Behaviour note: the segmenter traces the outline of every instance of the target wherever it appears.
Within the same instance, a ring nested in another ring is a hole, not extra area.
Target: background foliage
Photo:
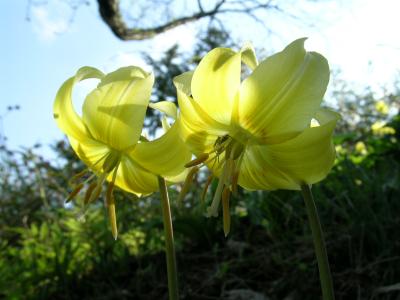
[[[107,215],[101,200],[83,213],[80,196],[71,204],[63,205],[69,191],[69,179],[83,168],[66,141],[59,141],[53,145],[58,159],[50,161],[36,154],[36,146],[30,149],[12,150],[4,142],[0,149],[0,298],[11,299],[166,299],[167,292],[162,221],[158,194],[138,199],[119,190],[116,194],[120,238],[116,242],[112,239],[107,220]],[[313,187],[325,234],[338,299],[399,299],[400,283],[400,222],[399,137],[400,127],[399,109],[400,89],[377,99],[371,90],[356,91],[336,78],[332,97],[336,100],[343,116],[335,138],[338,155],[334,168],[327,179]],[[241,189],[239,197],[232,199],[232,230],[227,239],[223,236],[221,219],[208,219],[204,217],[206,203],[199,203],[203,180],[199,175],[182,208],[175,203],[180,187],[170,187],[176,239],[180,284],[183,299],[319,299],[320,293],[316,261],[303,202],[300,193],[286,191],[260,192],[247,192]],[[147,61],[153,65],[157,80],[153,100],[176,100],[171,80],[174,76],[192,68],[202,55],[215,46],[230,46],[234,44],[227,33],[211,28],[200,40],[192,55],[182,54],[178,46],[168,49],[158,61],[146,56]],[[147,126],[154,133],[158,125],[158,115],[148,115]]]

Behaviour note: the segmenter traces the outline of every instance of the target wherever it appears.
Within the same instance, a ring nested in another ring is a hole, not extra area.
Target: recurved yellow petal
[[[173,78],[173,82],[177,90],[183,93],[188,96],[191,96],[191,83],[193,76],[194,72],[192,71],[187,71],[189,72],[185,72]]]
[[[201,61],[194,72],[191,84],[191,91],[193,98],[203,110],[207,112],[211,118],[220,123],[227,125],[231,124],[231,119],[232,111],[235,99],[238,95],[240,85],[241,65],[241,53],[236,53],[230,49],[222,48],[216,48],[208,53]]]
[[[241,54],[243,62],[252,70],[253,70],[257,67],[258,63],[258,61],[256,57],[254,48],[251,43],[246,43],[241,49]]]
[[[238,181],[239,185],[248,190],[265,190],[288,189],[298,189],[298,184],[293,181],[289,176],[280,170],[280,168],[274,165],[272,159],[265,159],[263,152],[267,150],[265,146],[255,145],[251,145],[246,148],[241,164]]]
[[[110,152],[110,148],[103,144],[92,139],[88,139],[80,140],[76,139],[71,136],[68,136],[71,146],[80,159],[90,168],[93,172],[98,174],[102,172],[102,168],[104,163],[107,156]]]
[[[146,170],[131,157],[126,154],[122,154],[118,168],[115,183],[115,185],[124,190],[135,194],[138,196],[149,194],[158,190],[158,184],[156,175]],[[106,159],[110,153],[110,148],[103,144],[94,140],[87,140],[84,142],[79,141],[69,136],[69,138],[71,145],[81,160],[98,176],[103,173],[103,166]],[[113,172],[111,172],[106,179],[110,182],[112,181]]]
[[[213,147],[214,143],[218,136],[226,134],[228,131],[228,126],[220,123],[211,118],[190,95],[190,85],[193,72],[187,72],[174,78],[174,83],[177,89],[177,94],[180,111],[180,116],[177,122],[180,122],[181,137],[190,147],[194,154],[198,154],[210,151]]]
[[[250,76],[243,81],[240,93],[239,107],[238,112],[240,125],[266,144],[276,144],[294,137],[308,127],[311,119],[319,108],[329,80],[329,67],[325,58],[318,53],[305,51],[304,44],[305,39],[299,39],[287,46],[283,51],[272,56],[261,62]]]
[[[162,177],[170,178],[177,176],[182,173],[186,173],[186,169],[184,166],[191,158],[191,154],[185,144],[180,137],[179,129],[179,125],[176,121],[167,132],[158,139],[148,142],[140,142],[129,155],[139,164],[144,168],[151,171],[153,173]]]
[[[151,90],[154,80],[153,75],[146,73],[138,67],[125,67],[106,75],[102,80],[98,87],[87,96],[83,106],[83,119],[91,134],[95,139],[104,143],[117,150],[123,150],[132,147],[136,144],[140,137],[147,107],[150,98]]]
[[[166,116],[164,116],[166,115],[162,116],[161,121],[162,127],[165,133],[166,132],[171,128],[171,127]]]
[[[239,180],[239,184],[248,189],[292,189],[299,190],[302,183],[313,184],[325,178],[333,165],[335,157],[335,150],[332,141],[332,134],[337,121],[340,117],[338,114],[326,109],[322,109],[318,111],[314,117],[319,122],[320,126],[307,128],[300,134],[296,137],[285,142],[279,144],[263,146],[258,145],[250,146],[246,151],[242,164]]]
[[[177,117],[177,109],[176,105],[172,102],[168,101],[159,101],[161,102],[154,103],[150,103],[149,106],[150,107],[157,110],[174,119],[178,118]]]
[[[116,178],[115,185],[124,190],[135,194],[138,196],[145,195],[149,194],[153,192],[158,191],[158,185],[157,176],[145,170],[133,160],[128,156],[122,156],[121,163],[118,169]]]
[[[67,135],[79,140],[84,140],[90,138],[90,136],[80,116],[76,112],[73,106],[72,99],[72,90],[75,84],[85,79],[92,78],[96,78],[100,79],[104,76],[102,72],[94,68],[88,67],[83,67],[77,71],[76,75],[66,80],[57,93],[53,108],[53,114],[59,128]]]
[[[129,67],[124,67],[117,69],[117,70],[107,74],[102,80],[99,84],[98,87],[108,84],[113,82],[130,80],[136,78],[145,78],[149,76],[150,74],[146,72],[142,69],[138,67],[134,66],[127,66]]]

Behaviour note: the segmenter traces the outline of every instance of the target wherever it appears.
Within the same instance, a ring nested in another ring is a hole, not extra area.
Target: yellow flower
[[[137,67],[125,67],[105,75],[99,70],[89,67],[83,67],[72,77],[67,80],[58,91],[54,104],[54,117],[59,127],[67,136],[75,152],[94,174],[85,179],[82,183],[78,184],[69,198],[77,194],[85,184],[89,185],[85,197],[85,204],[92,202],[99,196],[104,181],[110,182],[106,192],[106,203],[109,207],[110,217],[115,219],[114,201],[112,194],[114,185],[124,190],[138,195],[149,194],[158,190],[157,175],[161,176],[172,182],[180,181],[185,176],[184,161],[190,159],[190,154],[183,142],[179,137],[178,123],[174,123],[170,129],[161,137],[153,141],[149,141],[141,136],[143,124],[151,93],[154,77]],[[82,116],[78,115],[72,106],[72,91],[75,84],[88,78],[95,78],[100,80],[98,86],[88,94],[83,105]],[[168,101],[150,105],[171,117],[176,118],[176,106]],[[84,178],[89,170],[78,174],[76,178]],[[116,238],[116,228],[112,229]]]
[[[344,155],[347,152],[345,148],[344,149],[342,145],[336,145],[335,148],[336,153]]]
[[[358,179],[356,179],[354,180],[356,185],[359,186],[361,186],[363,184],[362,180]]]
[[[372,123],[371,129],[374,135],[380,136],[387,135],[394,135],[396,132],[397,131],[393,128],[389,126],[385,126],[386,124],[386,123],[382,121],[378,121],[373,124]]]
[[[355,148],[356,152],[362,155],[366,155],[367,153],[367,148],[364,142],[360,141],[359,141],[355,144]]]
[[[375,109],[380,113],[384,115],[387,115],[389,111],[389,107],[387,105],[383,100],[378,100],[380,101],[377,101],[375,105]]]
[[[334,163],[335,151],[331,138],[336,123],[340,116],[336,113],[320,107],[329,79],[329,67],[325,58],[317,53],[304,51],[304,38],[293,42],[282,51],[258,63],[252,47],[247,45],[237,52],[224,48],[217,48],[208,53],[202,60],[194,72],[187,72],[175,78],[180,110],[181,135],[198,159],[196,163],[203,162],[210,167],[215,175],[219,177],[219,183],[208,215],[217,215],[220,201],[229,198],[229,191],[235,192],[237,184],[249,190],[263,189],[268,190],[282,189],[299,190],[302,184],[312,184],[324,179]],[[241,61],[252,69],[252,73],[241,82]]]

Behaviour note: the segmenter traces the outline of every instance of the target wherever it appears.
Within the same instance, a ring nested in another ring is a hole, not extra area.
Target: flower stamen
[[[196,167],[191,168],[186,178],[181,191],[178,198],[178,205],[181,207],[183,203],[183,200],[188,192],[190,188],[195,174],[199,171],[199,167],[196,166]]]
[[[85,194],[84,201],[84,206],[85,206],[89,203],[89,199],[90,199],[92,193],[96,187],[97,186],[97,182],[92,182],[87,189]]]
[[[81,178],[85,175],[90,171],[87,167],[86,169],[85,169],[80,172],[76,174],[71,178],[69,182],[72,184],[79,180]]]
[[[214,177],[212,174],[210,175],[209,175],[206,182],[202,192],[201,199],[201,203],[203,204],[205,200],[205,199],[209,186],[211,183]]]
[[[208,160],[209,156],[209,154],[207,153],[203,153],[199,155],[195,159],[185,164],[184,167],[187,168],[199,165]]]
[[[220,204],[222,192],[225,185],[226,169],[226,164],[224,164],[220,180],[218,182],[217,188],[215,193],[210,207],[208,207],[207,212],[207,216],[209,217],[213,216],[214,217],[218,217],[219,204]]]
[[[212,164],[211,169],[217,170],[222,167],[221,173],[215,193],[212,200],[211,204],[207,209],[206,215],[209,217],[217,217],[219,213],[219,207],[222,198],[223,220],[225,237],[227,236],[230,230],[230,223],[229,200],[231,192],[235,195],[237,195],[237,189],[240,166],[243,155],[245,149],[245,145],[228,135],[224,135],[217,138],[211,151],[207,153],[203,153],[199,155],[193,160],[187,163],[185,167],[191,167],[196,166],[196,173],[200,167],[210,164]],[[193,176],[192,169],[186,179],[179,198],[180,203],[186,194]],[[201,203],[205,203],[204,202],[209,186],[213,180],[213,175],[210,175],[207,180],[201,196]],[[222,161],[220,162],[219,158],[221,154],[224,154]],[[218,166],[214,167],[217,162]]]
[[[97,180],[96,186],[93,192],[90,197],[88,202],[90,203],[97,199],[99,196],[102,190],[102,186],[108,174],[106,173],[104,173],[100,175]]]
[[[81,183],[77,185],[71,193],[70,193],[65,201],[65,203],[69,203],[82,189],[85,186],[83,185],[85,184]]]

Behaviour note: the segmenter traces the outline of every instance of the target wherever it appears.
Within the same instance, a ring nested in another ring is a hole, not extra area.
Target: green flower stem
[[[158,180],[159,188],[161,196],[162,209],[164,228],[165,236],[166,258],[167,264],[168,284],[169,296],[169,300],[179,300],[178,291],[178,285],[177,272],[175,252],[172,223],[168,192],[165,180],[162,177],[158,176]]]
[[[308,217],[313,237],[314,244],[318,265],[321,285],[323,297],[324,300],[333,300],[335,299],[331,274],[328,259],[325,243],[322,232],[322,230],[316,207],[311,190],[310,186],[304,183],[301,187],[302,193],[305,203]]]

